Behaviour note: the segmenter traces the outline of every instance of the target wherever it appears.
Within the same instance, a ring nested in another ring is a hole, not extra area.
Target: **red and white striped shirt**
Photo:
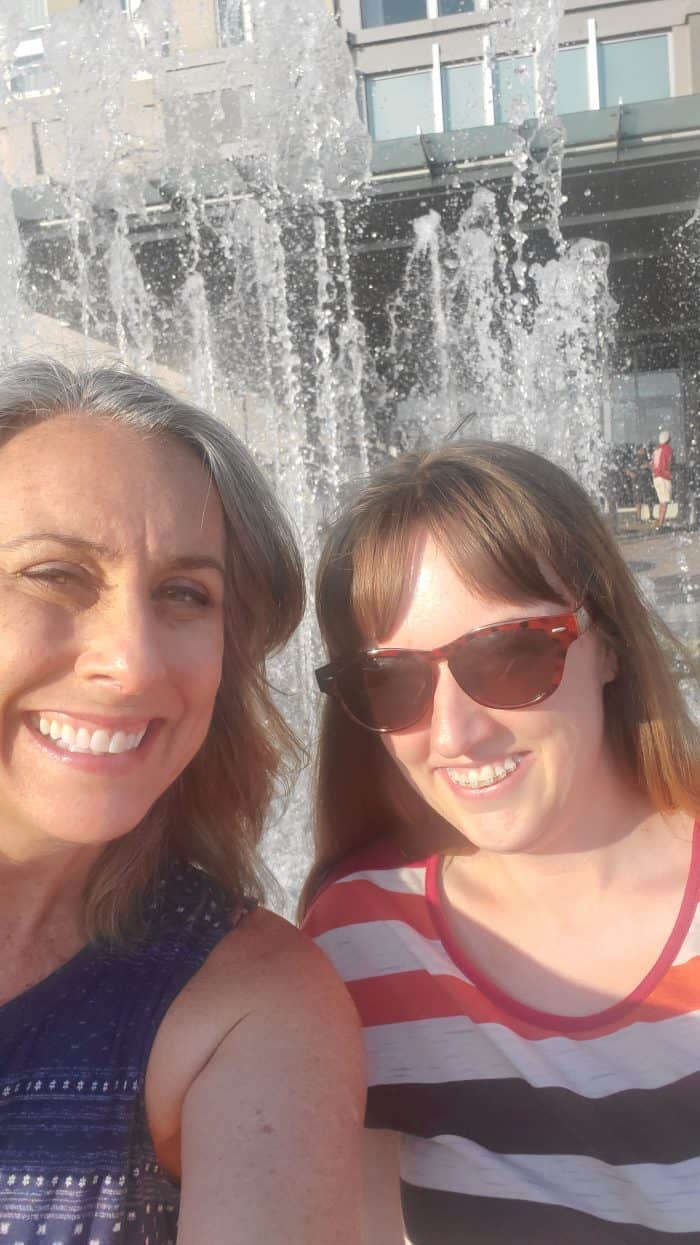
[[[453,944],[439,903],[437,857],[407,864],[394,849],[376,846],[355,857],[314,902],[305,926],[345,980],[363,1021],[369,1077],[368,1125],[401,1133],[401,1181],[407,1239],[414,1245],[662,1245],[700,1242],[700,830],[696,827],[691,869],[677,922],[655,966],[629,998],[591,1017],[560,1019],[512,1001],[469,964]]]

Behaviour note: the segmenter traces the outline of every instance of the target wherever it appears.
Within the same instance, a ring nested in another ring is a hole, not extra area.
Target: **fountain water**
[[[189,65],[167,0],[145,0],[129,21],[115,0],[92,0],[57,14],[42,35],[45,53],[39,93],[16,90],[15,48],[28,37],[26,0],[5,0],[0,21],[0,103],[28,144],[31,178],[20,160],[0,183],[0,224],[5,252],[0,279],[0,349],[8,356],[21,347],[30,312],[44,312],[79,329],[86,348],[95,338],[139,369],[178,368],[191,395],[233,424],[271,474],[296,521],[310,566],[314,563],[320,519],[335,505],[347,482],[381,455],[372,414],[380,407],[394,411],[393,440],[406,445],[446,435],[470,413],[479,431],[524,442],[572,467],[591,492],[599,492],[603,449],[601,413],[614,315],[604,245],[582,240],[567,246],[561,232],[563,130],[555,115],[553,63],[564,0],[512,0],[497,7],[491,54],[535,48],[538,127],[514,127],[511,186],[505,213],[487,188],[478,190],[449,233],[435,211],[418,218],[401,288],[390,307],[391,341],[386,376],[379,383],[355,306],[348,218],[369,180],[369,139],[358,115],[354,74],[342,33],[320,0],[248,0],[248,22],[241,24],[239,0],[221,4],[221,29],[242,39],[213,58],[204,88],[182,89]],[[288,893],[295,892],[305,869],[306,795],[302,782],[283,821],[270,827],[268,852]],[[285,707],[308,742],[314,734],[314,708],[307,693],[317,644],[309,621],[285,662]],[[549,234],[551,258],[537,263],[527,259],[525,217],[534,213]],[[20,237],[13,209],[13,193],[38,223]]]

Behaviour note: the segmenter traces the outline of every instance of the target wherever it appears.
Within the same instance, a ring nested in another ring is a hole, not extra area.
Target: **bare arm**
[[[399,1169],[399,1136],[395,1133],[383,1131],[365,1130],[364,1157],[365,1211],[363,1245],[404,1245],[405,1238],[400,1198]]]
[[[356,1013],[341,983],[318,951],[296,934],[293,947],[264,967],[250,1007],[227,1032],[188,1089],[182,1108],[181,1155],[182,1191],[177,1245],[359,1245],[361,1210],[361,1148],[364,1105],[364,1070]]]

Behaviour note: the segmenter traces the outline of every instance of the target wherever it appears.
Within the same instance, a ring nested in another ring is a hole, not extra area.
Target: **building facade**
[[[696,0],[631,0],[608,3],[574,0],[566,4],[549,81],[537,80],[541,61],[521,29],[510,33],[494,25],[488,0],[336,0],[336,14],[346,31],[357,74],[359,105],[374,141],[374,207],[358,250],[359,290],[373,289],[364,311],[381,341],[382,323],[375,309],[398,282],[403,252],[412,244],[414,219],[434,207],[447,220],[456,219],[479,185],[507,186],[513,169],[509,159],[517,135],[533,136],[533,117],[552,107],[561,118],[566,146],[563,168],[562,232],[567,240],[588,236],[606,243],[610,250],[610,288],[617,305],[617,336],[613,354],[606,431],[623,456],[626,447],[653,440],[660,426],[670,426],[687,489],[696,489],[700,446],[700,226],[691,224],[700,200],[700,3]],[[525,221],[533,256],[546,253],[533,222]],[[532,23],[532,6],[522,6]]]
[[[507,122],[520,115],[536,115],[538,90],[532,56],[509,54],[506,37],[493,29],[487,0],[337,0],[338,16],[347,32],[358,75],[360,103],[375,141],[413,136],[418,128],[427,134]],[[631,3],[592,4],[587,0],[569,2],[559,30],[559,50],[554,63],[556,110],[566,114],[700,93],[700,8],[696,0],[635,0]]]
[[[449,229],[480,186],[488,185],[507,200],[515,140],[535,134],[534,116],[551,107],[561,118],[565,147],[561,229],[566,240],[589,236],[610,247],[610,289],[619,309],[605,431],[621,447],[653,439],[660,425],[671,426],[678,460],[691,482],[700,452],[700,237],[691,222],[700,194],[700,0],[571,0],[566,5],[548,78],[525,29],[509,31],[496,24],[488,0],[323,0],[344,30],[357,76],[357,105],[373,141],[372,182],[362,206],[348,224],[357,305],[380,376],[388,334],[387,307],[400,283],[417,218],[435,209]],[[147,74],[129,81],[124,103],[126,127],[134,140],[125,160],[143,173],[163,146],[177,147],[177,118],[186,106],[188,127],[206,143],[235,146],[242,130],[237,95],[230,87],[232,68],[254,34],[250,0],[171,0],[174,20],[159,99]],[[0,98],[0,170],[12,187],[21,228],[40,250],[45,219],[61,215],[52,200],[65,180],[65,119],[58,115],[44,60],[44,33],[54,13],[77,7],[79,0],[23,0],[24,27],[10,54],[4,99]],[[150,243],[148,280],[170,297],[167,280],[182,215],[157,186],[137,227]],[[546,257],[548,243],[540,222],[524,219],[530,258]],[[137,31],[150,0],[116,0]],[[50,289],[38,310],[52,314]]]

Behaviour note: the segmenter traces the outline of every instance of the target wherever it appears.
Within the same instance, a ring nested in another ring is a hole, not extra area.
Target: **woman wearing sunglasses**
[[[700,1239],[700,926],[699,741],[674,675],[688,660],[660,621],[649,613],[607,527],[583,491],[559,468],[522,448],[475,442],[402,457],[350,504],[330,534],[318,576],[318,612],[330,660],[317,674],[325,702],[318,779],[317,860],[302,901],[308,929],[345,978],[363,1021],[368,1065],[368,1240],[377,1245],[440,1245],[591,1245],[695,1242]]]

